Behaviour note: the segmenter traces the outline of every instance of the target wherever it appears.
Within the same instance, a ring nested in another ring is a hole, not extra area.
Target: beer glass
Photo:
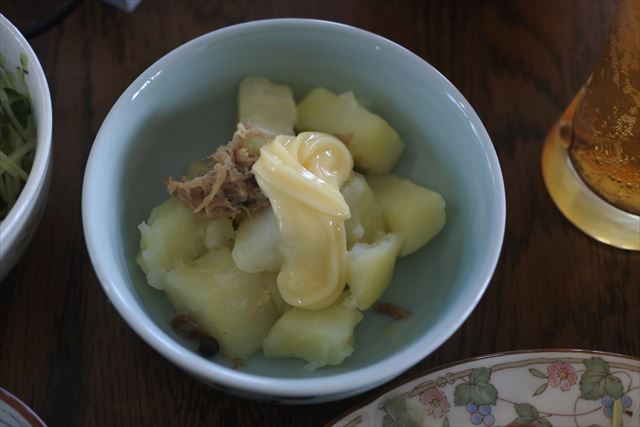
[[[623,249],[640,250],[640,0],[622,0],[602,56],[588,81],[572,101],[546,138],[542,155],[542,168],[544,180],[551,197],[564,215],[581,230],[600,241]]]

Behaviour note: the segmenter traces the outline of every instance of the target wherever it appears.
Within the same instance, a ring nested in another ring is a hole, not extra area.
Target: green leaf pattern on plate
[[[605,396],[609,396],[614,399],[620,399],[623,395],[623,387],[620,378],[610,373],[609,364],[601,358],[591,358],[584,361],[586,370],[580,381],[581,398],[587,400],[598,400]]]
[[[538,378],[542,378],[546,379],[548,378],[546,374],[535,368],[529,368],[528,371],[534,376]]]
[[[530,404],[526,403],[521,403],[513,405],[518,417],[513,421],[517,424],[533,425],[531,424],[547,427],[552,427],[551,423],[546,419],[540,416],[538,411],[535,407]]]
[[[467,405],[469,402],[478,405],[495,405],[498,393],[494,385],[490,384],[491,370],[485,367],[473,369],[469,375],[469,382],[459,384],[455,387],[454,394],[454,404],[457,406]]]

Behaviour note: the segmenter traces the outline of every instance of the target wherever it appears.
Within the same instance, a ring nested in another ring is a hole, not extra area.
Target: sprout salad
[[[4,219],[14,204],[26,182],[33,162],[36,144],[36,131],[31,109],[31,104],[25,78],[28,73],[27,60],[24,54],[20,54],[20,65],[15,67],[15,73],[7,66],[4,56],[0,55],[0,222]]]

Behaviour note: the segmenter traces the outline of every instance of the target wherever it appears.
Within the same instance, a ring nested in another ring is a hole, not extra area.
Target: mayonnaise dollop
[[[280,135],[260,149],[260,156],[252,168],[258,184],[269,199],[279,225],[282,239],[280,248],[283,262],[278,278],[278,288],[281,295],[288,304],[302,308],[317,309],[329,306],[338,299],[344,289],[346,278],[346,241],[344,221],[350,218],[350,210],[338,188],[350,176],[353,166],[353,159],[347,147],[339,140],[331,135],[315,132],[305,132],[295,136]]]

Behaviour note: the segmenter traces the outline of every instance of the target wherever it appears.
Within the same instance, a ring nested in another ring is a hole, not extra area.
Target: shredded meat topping
[[[246,124],[239,123],[237,130],[228,144],[217,149],[210,157],[210,162],[206,170],[200,175],[190,179],[183,176],[179,182],[170,177],[166,178],[166,185],[170,194],[190,207],[195,213],[211,219],[223,217],[234,217],[238,214],[245,211],[253,211],[268,206],[269,202],[257,183],[251,169],[257,158],[257,148],[251,151],[247,145],[248,140],[254,141],[258,140],[269,141],[275,137],[271,134]]]

